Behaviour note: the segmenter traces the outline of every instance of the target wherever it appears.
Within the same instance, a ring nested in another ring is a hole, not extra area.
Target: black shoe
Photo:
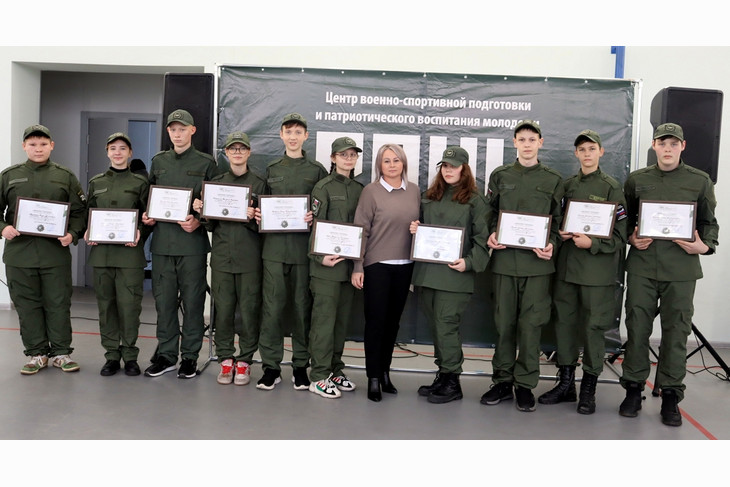
[[[626,390],[626,396],[624,400],[620,405],[619,410],[619,415],[626,417],[638,417],[638,412],[642,407],[642,401],[644,397],[642,394],[642,388],[640,383],[634,382],[627,382],[625,386]]]
[[[575,366],[559,366],[559,371],[557,377],[558,384],[551,390],[543,394],[538,398],[538,402],[542,404],[555,404],[563,402],[575,402],[577,399],[575,383]]]
[[[154,360],[152,365],[145,370],[144,375],[150,377],[155,377],[160,376],[165,373],[175,370],[175,364],[163,357],[158,355]]]
[[[676,391],[672,389],[662,389],[661,393],[662,401],[660,413],[661,415],[662,423],[669,426],[682,426],[682,418],[678,406],[679,398]]]
[[[598,377],[592,374],[586,373],[584,372],[581,382],[577,411],[580,414],[594,414],[596,406],[595,399],[595,394]]]
[[[308,390],[310,385],[310,381],[308,377],[306,367],[294,367],[293,370],[292,382],[294,383],[293,388],[296,390]]]
[[[380,402],[382,398],[380,380],[376,378],[368,378],[368,391],[367,396],[369,400],[376,402]]]
[[[268,390],[273,390],[276,385],[281,382],[280,371],[275,369],[265,368],[264,370],[264,374],[261,379],[257,382],[257,389]]]
[[[197,374],[197,362],[192,359],[183,359],[180,366],[178,370],[178,378],[183,379],[187,379],[195,377]]]
[[[100,371],[100,375],[105,376],[110,376],[115,375],[117,371],[121,368],[119,360],[107,360]]]
[[[492,384],[489,389],[481,398],[480,403],[486,405],[495,405],[504,400],[510,400],[513,398],[513,394],[512,390],[513,386],[513,382],[499,382],[501,383]]]
[[[460,385],[459,374],[453,373],[442,374],[444,378],[438,386],[432,390],[428,396],[428,402],[439,404],[447,403],[455,400],[459,400],[463,398],[462,391]]]
[[[385,371],[381,380],[381,388],[382,392],[392,394],[397,394],[397,389],[392,383],[390,379],[389,372]]]
[[[124,371],[127,376],[137,376],[141,374],[141,371],[137,361],[135,360],[131,360],[129,361],[125,361]]]
[[[535,399],[533,394],[531,390],[520,386],[515,387],[516,402],[516,406],[518,410],[525,412],[530,412],[535,411]]]
[[[431,391],[437,388],[443,380],[443,374],[437,372],[435,379],[431,385],[424,385],[419,387],[418,391],[418,395],[424,397],[428,397]]]

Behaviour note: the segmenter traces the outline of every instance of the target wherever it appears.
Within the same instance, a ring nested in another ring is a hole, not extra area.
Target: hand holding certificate
[[[319,220],[315,220],[313,228],[312,248],[311,253],[317,255],[338,255],[345,258],[354,259],[362,259],[364,251],[362,236],[363,232],[362,226],[344,223]]]
[[[542,249],[547,247],[549,241],[549,237],[552,219],[550,215],[544,215],[515,212],[500,210],[498,224],[496,233],[498,243],[507,247],[530,249]]]
[[[694,241],[696,220],[696,202],[685,202],[651,201],[640,201],[637,237],[657,239]]]
[[[16,207],[14,227],[21,234],[56,238],[65,236],[67,232],[70,203],[66,203],[39,199],[18,197]]]
[[[570,233],[577,233],[600,238],[608,238],[612,235],[615,219],[617,203],[611,202],[598,202],[582,200],[568,200],[563,221],[563,231]]]
[[[203,182],[202,191],[202,196],[203,206],[201,212],[202,217],[208,219],[215,219],[245,222],[249,220],[247,212],[249,204],[251,187],[247,185],[229,185],[217,183]]]
[[[259,200],[261,217],[259,227],[259,232],[307,232],[309,229],[309,224],[305,219],[309,209],[309,195],[260,195]]]
[[[413,237],[411,252],[411,260],[435,263],[450,264],[461,258],[461,254],[463,249],[464,228],[419,224]]]
[[[189,188],[180,188],[152,185],[151,184],[149,194],[149,200],[146,213],[148,218],[159,221],[172,222],[180,222],[185,221],[189,213],[193,191]]]

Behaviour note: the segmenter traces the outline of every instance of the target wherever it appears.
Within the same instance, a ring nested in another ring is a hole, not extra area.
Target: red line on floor
[[[717,440],[717,438],[713,435],[696,420],[683,409],[679,408],[681,415],[703,434],[707,438],[711,440]],[[650,382],[646,380],[646,384],[649,389],[654,389],[654,385]]]

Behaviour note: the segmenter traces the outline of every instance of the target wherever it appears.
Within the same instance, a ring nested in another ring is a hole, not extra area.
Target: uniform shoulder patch
[[[312,211],[314,216],[317,217],[318,215],[319,210],[321,206],[321,201],[315,197],[312,197],[311,208]]]

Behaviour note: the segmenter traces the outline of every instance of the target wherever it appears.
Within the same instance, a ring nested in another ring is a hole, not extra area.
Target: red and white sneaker
[[[335,384],[331,379],[331,374],[329,378],[318,381],[311,382],[308,388],[310,392],[312,392],[326,398],[337,398],[341,397],[341,393]]]
[[[234,385],[247,385],[250,381],[250,368],[249,364],[243,361],[237,361],[235,364],[235,374]]]
[[[233,383],[233,359],[226,359],[220,364],[221,370],[217,377],[217,383],[226,385]]]

